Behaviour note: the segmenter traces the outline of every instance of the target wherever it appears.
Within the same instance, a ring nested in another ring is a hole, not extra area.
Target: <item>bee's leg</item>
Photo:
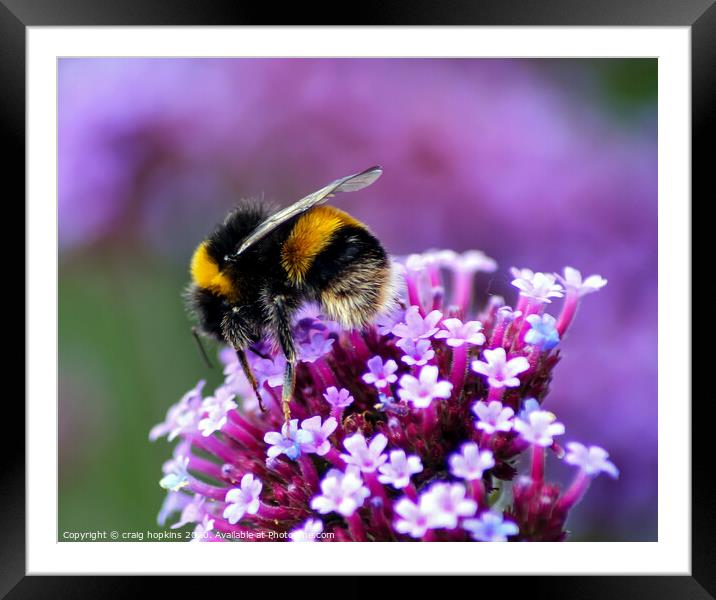
[[[257,380],[253,374],[247,359],[245,351],[242,349],[236,348],[236,353],[244,373],[252,387],[256,395],[261,411],[266,413],[266,408],[264,407]]]
[[[242,317],[242,307],[234,306],[231,311],[226,314],[222,320],[222,332],[226,340],[235,350],[240,364],[247,379],[251,385],[256,395],[261,411],[266,412],[262,399],[257,381],[251,369],[246,356],[245,350],[255,339],[255,332],[248,328],[246,319]]]
[[[284,296],[278,295],[273,299],[274,309],[274,327],[280,345],[286,359],[286,367],[284,375],[284,381],[282,389],[282,406],[284,418],[287,425],[290,420],[290,401],[293,395],[295,384],[295,375],[296,355],[293,340],[290,317],[290,312]]]

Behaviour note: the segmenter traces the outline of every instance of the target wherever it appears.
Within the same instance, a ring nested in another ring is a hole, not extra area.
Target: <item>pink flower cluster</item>
[[[160,484],[168,493],[158,519],[162,525],[177,512],[176,528],[194,523],[196,539],[205,541],[254,540],[333,541],[563,541],[568,513],[582,498],[593,478],[603,471],[615,478],[619,472],[604,449],[572,441],[561,447],[565,426],[543,406],[561,344],[583,296],[602,288],[607,282],[596,274],[585,279],[569,266],[561,275],[513,269],[513,284],[520,292],[515,308],[508,307],[500,297],[490,297],[482,308],[474,307],[475,273],[496,270],[496,262],[479,252],[440,251],[410,256],[394,266],[404,274],[405,285],[400,307],[364,331],[344,331],[307,306],[294,322],[300,360],[290,422],[284,424],[280,404],[284,358],[263,344],[250,358],[268,412],[263,413],[231,350],[220,353],[226,381],[210,396],[203,397],[203,381],[169,409],[165,421],[152,428],[150,438],[178,439],[172,459],[165,464]],[[577,468],[574,480],[565,490],[545,479],[547,454]],[[545,311],[560,299],[563,305],[555,317]]]

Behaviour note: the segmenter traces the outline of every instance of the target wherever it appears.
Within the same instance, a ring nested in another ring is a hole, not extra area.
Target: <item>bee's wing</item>
[[[239,248],[234,257],[238,256],[281,224],[293,217],[308,210],[313,207],[324,202],[336,193],[357,191],[370,185],[382,175],[382,169],[376,166],[359,173],[341,178],[299,200],[295,203],[281,210],[270,216],[257,227],[246,239]]]

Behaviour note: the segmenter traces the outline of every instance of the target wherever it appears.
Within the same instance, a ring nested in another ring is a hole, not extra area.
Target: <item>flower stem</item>
[[[579,304],[579,297],[578,293],[572,290],[569,290],[566,295],[562,310],[558,319],[556,326],[557,331],[561,339],[574,318]]]
[[[468,353],[467,344],[453,348],[453,361],[450,376],[450,381],[453,385],[452,392],[452,397],[454,401],[458,400],[461,394],[464,383],[466,371],[467,357]]]
[[[348,517],[345,517],[346,523],[347,521],[349,531],[354,541],[362,542],[366,540],[365,536],[365,532],[362,521],[357,511],[356,510],[353,514]]]
[[[331,408],[330,415],[335,418],[339,426],[339,428],[342,424],[342,418],[344,410],[344,408],[335,406]]]
[[[479,508],[485,508],[485,490],[484,483],[482,479],[475,479],[470,482],[470,493],[472,498],[477,503]]]
[[[535,300],[531,300],[527,302],[521,317],[519,328],[515,330],[517,332],[512,344],[513,351],[518,351],[522,349],[524,345],[524,339],[527,333],[531,328],[531,324],[527,321],[527,317],[534,314],[539,314],[543,307],[541,302]]]
[[[269,505],[261,502],[257,514],[259,517],[270,520],[287,520],[295,517],[295,512],[294,512],[282,507]]]
[[[223,474],[220,466],[206,459],[191,455],[189,458],[188,468],[193,471],[198,472],[219,481],[222,481]]]
[[[412,306],[417,306],[419,310],[420,315],[424,317],[426,313],[425,312],[420,300],[420,296],[418,288],[418,280],[416,276],[408,276],[406,280],[408,295],[409,304]]]
[[[261,430],[250,423],[244,418],[239,414],[238,410],[231,410],[227,413],[230,421],[237,425],[245,430],[253,436],[258,439],[263,439],[263,433]]]
[[[244,429],[240,427],[231,421],[227,421],[222,428],[221,431],[233,439],[250,448],[254,448],[258,446],[258,442],[255,437],[254,437]]]
[[[471,272],[459,271],[455,271],[455,285],[453,303],[465,314],[469,308],[473,277]]]
[[[381,499],[384,505],[387,504],[388,500],[385,489],[378,479],[376,472],[364,473],[365,480],[367,484],[372,496],[376,497]]]
[[[427,436],[433,432],[437,425],[438,420],[437,411],[437,399],[433,399],[428,406],[422,409],[422,421],[424,433]]]
[[[591,479],[583,470],[580,470],[570,486],[565,492],[558,502],[557,507],[565,512],[569,510],[579,502],[588,489]]]
[[[414,484],[410,483],[404,490],[407,497],[414,502],[417,502],[418,496],[418,494]]]
[[[498,387],[490,386],[487,398],[488,403],[495,400],[501,401],[504,393],[504,387]]]
[[[315,467],[311,459],[307,455],[303,454],[299,457],[298,461],[302,474],[312,491],[318,489],[319,484],[318,477]]]
[[[337,468],[342,469],[346,466],[338,451],[335,447],[331,447],[329,451],[324,456],[325,459]]]
[[[534,444],[532,447],[532,454],[531,477],[534,482],[542,482],[544,478],[545,456],[545,449],[541,446]]]
[[[189,482],[187,488],[193,492],[214,499],[224,501],[227,492],[229,488],[213,486],[192,478]]]

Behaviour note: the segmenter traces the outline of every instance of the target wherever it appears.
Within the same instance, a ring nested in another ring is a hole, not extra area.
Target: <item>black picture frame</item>
[[[94,0],[0,0],[0,121],[5,152],[3,175],[6,210],[4,228],[20,230],[19,222],[25,220],[19,199],[25,195],[25,53],[26,27],[34,26],[137,25],[279,25],[283,24],[422,25],[690,26],[692,39],[692,196],[705,196],[712,168],[706,149],[713,146],[716,99],[716,7],[713,0],[500,0],[443,0],[439,2],[361,2],[352,13],[355,21],[344,24],[344,5],[311,6],[304,3],[277,7],[267,2],[247,6],[235,0],[127,0],[101,3]],[[716,484],[713,472],[706,405],[713,399],[708,395],[692,404],[692,567],[690,576],[603,576],[521,577],[519,584],[529,588],[534,597],[591,599],[609,597],[670,598],[716,598]],[[0,597],[11,599],[46,597],[123,597],[147,587],[146,578],[98,577],[34,577],[25,575],[25,483],[24,406],[7,395],[4,407],[3,461],[0,470]],[[204,583],[186,579],[161,582],[163,593],[197,594],[206,589]],[[515,582],[505,589],[503,578],[487,577],[480,582],[479,594],[515,591]],[[5,322],[6,349],[15,348],[21,334],[13,335],[10,328],[20,326],[21,319],[14,315]],[[340,584],[346,595],[356,596],[370,589],[372,583],[363,577],[351,585]],[[18,282],[25,277],[18,259],[4,268],[18,271],[4,279]],[[691,398],[678,398],[686,411]],[[6,369],[17,380],[20,369]],[[20,285],[16,284],[14,293],[19,303]],[[25,353],[15,350],[7,354],[22,357]],[[20,214],[10,217],[8,212],[14,208]],[[22,309],[26,323],[32,316]],[[282,587],[288,584],[279,581],[272,586]]]

